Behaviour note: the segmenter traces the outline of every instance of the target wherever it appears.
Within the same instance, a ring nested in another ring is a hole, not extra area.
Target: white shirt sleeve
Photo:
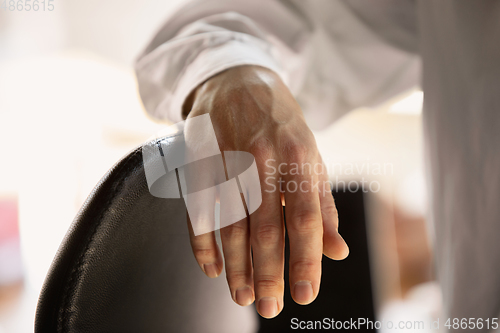
[[[278,1],[270,0],[248,1],[224,1],[216,0],[190,3],[175,14],[164,26],[136,62],[136,72],[141,98],[148,113],[158,119],[168,119],[174,122],[182,121],[181,109],[186,98],[195,87],[214,75],[229,68],[242,65],[256,65],[268,68],[278,73],[285,81],[288,74],[293,71],[283,57],[291,53],[290,49],[300,40],[301,35],[307,34],[307,28],[303,21]]]
[[[182,120],[182,105],[192,90],[212,76],[226,69],[241,65],[258,65],[277,72],[290,89],[302,107],[309,125],[314,128],[325,127],[343,114],[357,107],[376,104],[416,84],[418,80],[419,64],[416,55],[392,44],[375,32],[362,16],[358,15],[341,0],[294,1],[290,0],[208,0],[191,2],[172,15],[137,60],[136,71],[140,94],[147,112],[155,118],[177,122]]]

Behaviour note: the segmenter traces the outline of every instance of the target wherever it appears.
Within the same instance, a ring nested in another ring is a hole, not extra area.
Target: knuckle
[[[315,261],[311,259],[303,258],[302,259],[296,260],[290,263],[290,269],[294,274],[298,274],[300,275],[305,274],[309,274],[310,272],[314,272],[319,266],[320,265],[320,261]]]
[[[259,246],[267,246],[276,244],[282,241],[284,236],[284,232],[280,225],[266,223],[259,225],[256,229],[255,235],[253,237],[253,241]]]
[[[294,231],[298,233],[307,233],[317,231],[321,226],[321,217],[316,213],[311,211],[305,210],[301,210],[294,215],[290,224],[289,228]]]
[[[249,151],[255,158],[260,160],[264,159],[268,159],[272,157],[274,149],[274,147],[272,143],[269,139],[264,137],[260,137],[260,138],[255,139],[250,146]]]
[[[232,270],[229,265],[226,265],[226,271],[227,280],[229,285],[238,284],[245,284],[248,279],[249,279],[249,275],[248,272],[240,270]]]
[[[212,259],[217,257],[217,254],[215,249],[193,247],[193,253],[195,257],[202,261],[207,260],[212,260]]]
[[[334,203],[333,202],[330,204],[328,204],[322,207],[321,209],[322,215],[327,216],[338,216],[338,212],[336,207]]]
[[[297,142],[296,140],[289,140],[288,142],[283,145],[283,152],[286,157],[288,160],[297,161],[305,161],[307,158],[309,154],[309,148],[306,144],[301,142]]]
[[[321,226],[321,217],[313,211],[306,210],[302,210],[293,215],[292,222],[290,225],[290,229],[299,233],[308,233],[312,231],[317,231]]]
[[[246,238],[247,238],[248,234],[247,224],[245,223],[240,223],[238,222],[225,227],[220,230],[225,242],[230,244],[236,241],[238,242]]]
[[[266,275],[267,276],[262,276],[257,279],[255,283],[255,288],[261,292],[264,291],[276,290],[277,289],[283,288],[284,285],[283,278],[278,276]]]

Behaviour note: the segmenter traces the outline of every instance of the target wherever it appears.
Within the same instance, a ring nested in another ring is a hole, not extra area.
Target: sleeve
[[[241,65],[257,65],[271,69],[280,75],[300,104],[310,127],[314,129],[322,129],[349,111],[359,107],[376,105],[418,84],[420,69],[420,64],[416,49],[417,41],[414,21],[416,16],[412,0],[251,0],[206,0],[190,2],[175,13],[165,24],[138,58],[136,64],[136,72],[140,94],[147,112],[155,118],[177,122],[182,120],[182,105],[193,89],[212,76],[226,69]]]
[[[334,0],[308,2],[317,6],[312,8],[317,24],[307,46],[310,50],[307,54],[308,59],[301,63],[307,73],[302,80],[299,91],[295,96],[302,108],[308,124],[312,129],[319,130],[323,129],[350,111],[362,107],[376,107],[397,95],[417,86],[420,81],[421,64],[418,49],[417,18],[414,0]]]
[[[238,1],[232,0],[193,1],[176,12],[165,24],[138,58],[135,67],[140,95],[146,110],[152,117],[160,120],[167,119],[173,122],[182,121],[182,106],[191,91],[210,77],[229,68],[242,65],[257,65],[276,71],[286,83],[294,71],[291,58],[297,57],[295,53],[300,53],[301,41],[309,32],[306,20],[291,8],[279,1],[271,0]]]

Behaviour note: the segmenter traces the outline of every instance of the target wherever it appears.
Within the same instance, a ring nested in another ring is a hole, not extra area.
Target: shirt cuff
[[[173,122],[177,122],[182,121],[182,108],[186,99],[193,90],[209,78],[227,69],[238,66],[247,65],[255,65],[267,68],[274,71],[283,79],[284,75],[274,56],[272,54],[272,46],[260,40],[249,37],[247,41],[233,40],[227,42],[221,45],[203,50],[192,63],[188,65],[180,77],[175,90],[170,99],[164,99],[156,108],[151,114],[154,118],[163,119],[167,118]]]

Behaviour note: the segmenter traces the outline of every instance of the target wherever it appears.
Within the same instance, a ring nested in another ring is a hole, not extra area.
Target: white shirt
[[[435,246],[438,274],[443,290],[446,317],[467,318],[498,318],[500,313],[500,218],[500,54],[500,6],[493,1],[445,0],[436,1],[388,0],[209,0],[190,3],[171,16],[137,60],[136,69],[140,93],[147,111],[154,117],[180,121],[183,102],[193,89],[212,76],[230,67],[253,64],[269,68],[277,72],[295,95],[311,127],[317,129],[324,127],[355,107],[375,105],[419,83],[423,71],[422,87],[425,95],[423,120],[431,184],[432,216],[435,226]]]
[[[217,0],[192,3],[173,14],[137,61],[136,69],[140,93],[147,111],[156,118],[167,118],[174,122],[181,121],[181,107],[190,91],[212,76],[228,68],[240,65],[258,65],[277,71],[300,103],[311,127],[317,129],[328,125],[340,116],[357,107],[377,104],[396,94],[417,84],[420,70],[418,56],[388,43],[361,20],[342,1],[298,1],[292,2],[263,0],[251,1]]]

